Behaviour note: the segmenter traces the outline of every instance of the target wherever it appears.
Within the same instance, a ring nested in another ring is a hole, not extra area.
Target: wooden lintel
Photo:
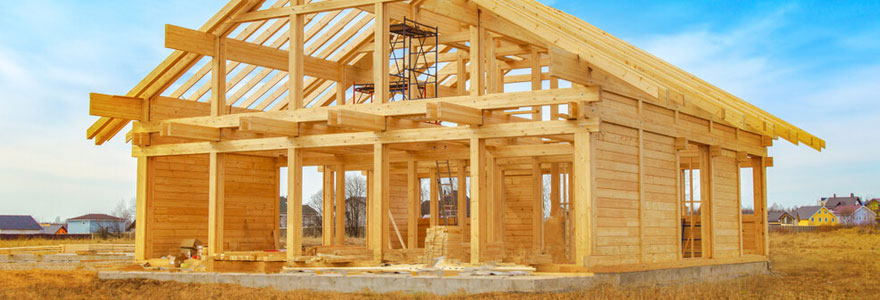
[[[738,151],[736,155],[737,161],[740,163],[750,162],[751,160],[751,159],[746,151]]]
[[[495,158],[524,157],[551,156],[560,155],[572,155],[574,150],[574,149],[572,144],[537,144],[533,145],[518,145],[500,146],[490,151]]]
[[[96,93],[90,93],[89,115],[98,116],[140,121],[143,117],[143,110],[145,99],[141,98],[109,95]]]
[[[450,122],[460,124],[464,124],[472,126],[478,126],[483,124],[483,114],[481,109],[447,102],[436,102],[434,103],[426,103],[426,118],[429,120]]]
[[[280,120],[251,116],[246,116],[240,118],[239,125],[239,130],[241,131],[275,135],[290,136],[298,136],[299,132],[298,123],[284,120]]]
[[[384,116],[345,109],[328,111],[328,125],[332,126],[352,128],[355,129],[373,131],[382,131],[386,130],[386,124]]]
[[[160,136],[184,138],[217,142],[220,141],[220,129],[211,127],[169,122],[163,122],[160,132]]]

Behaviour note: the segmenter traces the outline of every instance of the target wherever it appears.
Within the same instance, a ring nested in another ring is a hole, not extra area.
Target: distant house
[[[67,229],[70,234],[88,234],[97,233],[103,230],[106,230],[111,233],[120,233],[125,231],[126,220],[116,217],[104,214],[88,214],[73,218],[67,220]]]
[[[64,224],[41,224],[42,229],[43,229],[42,233],[46,234],[63,235],[68,234],[66,227]]]
[[[315,209],[307,205],[302,205],[302,215],[303,219],[302,224],[302,228],[316,228],[322,226],[321,221],[321,217]],[[286,197],[281,197],[280,212],[280,228],[285,229],[287,228],[287,201]]]
[[[796,225],[796,218],[787,212],[781,211],[769,211],[768,214],[768,225],[776,225],[789,226]]]
[[[877,214],[866,207],[861,205],[842,205],[836,207],[832,212],[837,216],[840,225],[851,225],[855,226],[876,224],[876,220]]]
[[[0,215],[0,234],[41,234],[43,229],[40,225],[32,216],[22,215]]]
[[[874,212],[874,213],[879,216],[875,218],[875,223],[880,223],[880,198],[875,198],[870,200],[865,203],[865,207]]]
[[[843,206],[862,205],[861,198],[855,196],[851,193],[849,197],[839,197],[835,194],[831,197],[825,198],[821,198],[821,204],[825,207],[833,210],[835,208],[839,206]]]
[[[838,225],[838,218],[828,208],[821,206],[805,206],[799,208],[795,211],[796,217],[798,221],[797,226],[817,226]]]

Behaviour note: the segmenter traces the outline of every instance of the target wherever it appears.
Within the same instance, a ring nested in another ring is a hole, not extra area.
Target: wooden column
[[[389,218],[388,211],[388,205],[390,193],[390,186],[388,146],[377,142],[374,147],[372,190],[370,192],[372,195],[368,202],[369,210],[369,233],[368,247],[374,251],[374,259],[381,261],[383,257],[385,249],[388,247],[387,242]]]
[[[714,230],[715,224],[714,219],[714,185],[713,159],[708,146],[700,146],[700,188],[701,192],[700,205],[702,256],[704,258],[710,258],[714,257]]]
[[[225,206],[224,199],[224,173],[225,163],[223,154],[213,152],[209,154],[209,203],[208,226],[208,250],[209,258],[224,251],[224,242],[223,238],[224,228],[224,210]]]
[[[457,217],[459,226],[464,230],[467,226],[467,172],[467,161],[463,160],[458,161],[457,186],[457,197],[458,201],[457,206]]]
[[[483,39],[485,42],[485,54],[486,64],[485,68],[486,76],[487,93],[499,93],[499,83],[498,76],[499,78],[498,66],[495,53],[496,47],[496,40],[493,34],[486,32]]]
[[[375,86],[374,99],[374,103],[387,103],[389,96],[389,60],[390,50],[389,31],[390,21],[387,6],[382,1],[374,4],[374,12],[375,16],[374,25],[375,40],[374,45],[375,49],[373,53],[373,78]]]
[[[470,95],[475,96],[479,96],[484,94],[485,86],[485,79],[483,59],[483,47],[484,49],[482,38],[484,36],[485,30],[478,26],[470,26],[470,63],[469,61],[470,69]]]
[[[486,230],[486,235],[485,239],[487,243],[496,241],[496,228],[502,226],[496,221],[496,196],[494,187],[495,175],[494,168],[495,162],[493,154],[490,152],[486,152],[485,157],[485,165],[482,171],[484,174],[483,193],[484,197],[482,198],[485,204],[484,207],[486,212],[485,217]]]
[[[468,77],[465,62],[465,58],[466,54],[462,51],[458,51],[457,54],[456,66],[457,68],[457,79],[456,86],[459,97],[467,94],[467,87],[466,82]]]
[[[333,183],[333,172],[331,166],[324,166],[322,174],[323,176],[322,203],[322,245],[332,245],[333,241],[333,194],[334,190]]]
[[[574,190],[572,201],[574,224],[575,262],[577,266],[589,268],[589,257],[592,253],[592,238],[594,234],[592,224],[595,220],[592,219],[593,202],[591,197],[594,197],[592,182],[592,157],[591,134],[588,132],[579,132],[574,134],[574,145],[575,143],[573,166],[573,178],[572,183]]]
[[[769,242],[767,212],[766,213],[767,205],[766,172],[766,165],[764,157],[753,157],[751,163],[753,170],[753,182],[755,210],[756,231],[755,237],[758,254],[763,255],[769,255]]]
[[[415,160],[409,160],[407,163],[407,199],[408,207],[407,211],[408,215],[407,224],[407,244],[409,249],[413,249],[418,248],[418,221],[420,217],[420,187],[416,164]]]
[[[540,54],[537,47],[531,45],[530,50],[531,81],[531,88],[533,91],[542,90],[542,68],[541,63]],[[542,109],[540,106],[534,108],[535,111],[532,116],[533,120],[542,120]]]
[[[288,168],[288,179],[287,228],[287,235],[286,239],[287,249],[287,260],[289,261],[302,254],[302,159],[302,149],[291,148],[287,150]]]
[[[558,163],[552,163],[550,169],[550,189],[551,187],[550,195],[550,216],[553,217],[558,216],[560,212],[561,203],[560,202],[561,197],[560,186],[560,172]]]
[[[430,227],[439,226],[439,193],[440,189],[438,181],[439,178],[437,173],[437,169],[432,168],[430,176],[430,184],[429,215],[429,221]]]
[[[138,156],[137,161],[136,211],[135,219],[138,223],[135,229],[135,262],[142,262],[147,260],[151,255],[147,249],[151,246],[152,242],[149,236],[150,232],[146,229],[150,226],[149,197],[148,193],[149,181],[149,177],[148,166],[149,158],[144,156]]]
[[[543,249],[543,182],[541,165],[537,158],[533,158],[532,165],[532,196],[533,200],[532,205],[532,229],[533,249],[537,251]]]
[[[347,87],[346,83],[345,74],[345,64],[340,64],[339,68],[338,66],[339,78],[336,84],[336,105],[338,106],[346,104],[346,100],[345,96]]]
[[[289,87],[288,96],[289,97],[288,110],[294,110],[299,109],[303,107],[304,85],[304,57],[305,55],[304,42],[305,35],[304,30],[304,15],[295,13],[290,15],[289,30],[290,41],[289,50],[289,79],[288,83]],[[305,0],[295,0],[291,1],[291,5],[303,5]]]
[[[490,165],[490,168],[493,174],[494,179],[494,183],[493,187],[494,191],[494,204],[495,214],[494,219],[489,221],[498,225],[494,227],[494,242],[503,242],[504,207],[504,184],[503,173],[500,166],[493,161]]]
[[[476,264],[480,262],[482,253],[486,245],[485,241],[486,235],[486,220],[484,179],[485,181],[485,140],[477,138],[470,138],[470,170],[471,200],[470,205],[471,211],[470,220],[471,218],[470,257],[471,264]]]
[[[345,239],[345,201],[346,203],[345,194],[345,165],[338,165],[335,171],[336,176],[335,193],[335,238],[333,242],[334,245],[344,245]]]

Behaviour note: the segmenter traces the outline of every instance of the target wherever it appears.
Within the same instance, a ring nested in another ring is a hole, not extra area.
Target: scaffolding
[[[437,64],[438,58],[438,29],[404,17],[403,22],[391,25],[389,29],[390,55],[391,71],[389,84],[390,102],[396,101],[434,98],[437,96],[438,78]],[[375,83],[354,83],[355,103],[362,102],[368,99],[372,102],[375,90]]]

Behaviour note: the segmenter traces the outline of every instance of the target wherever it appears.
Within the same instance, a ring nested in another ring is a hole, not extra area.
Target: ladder
[[[449,160],[443,161],[435,161],[436,167],[439,198],[438,199],[439,216],[444,225],[448,226],[452,225],[456,225],[461,221],[457,219],[458,208],[457,207],[458,202],[456,190],[453,184],[453,176]],[[455,224],[451,224],[450,220],[454,219],[455,217]],[[444,164],[445,165],[445,175],[443,169]],[[446,182],[444,183],[444,178],[446,178]],[[460,189],[461,183],[458,183]]]

